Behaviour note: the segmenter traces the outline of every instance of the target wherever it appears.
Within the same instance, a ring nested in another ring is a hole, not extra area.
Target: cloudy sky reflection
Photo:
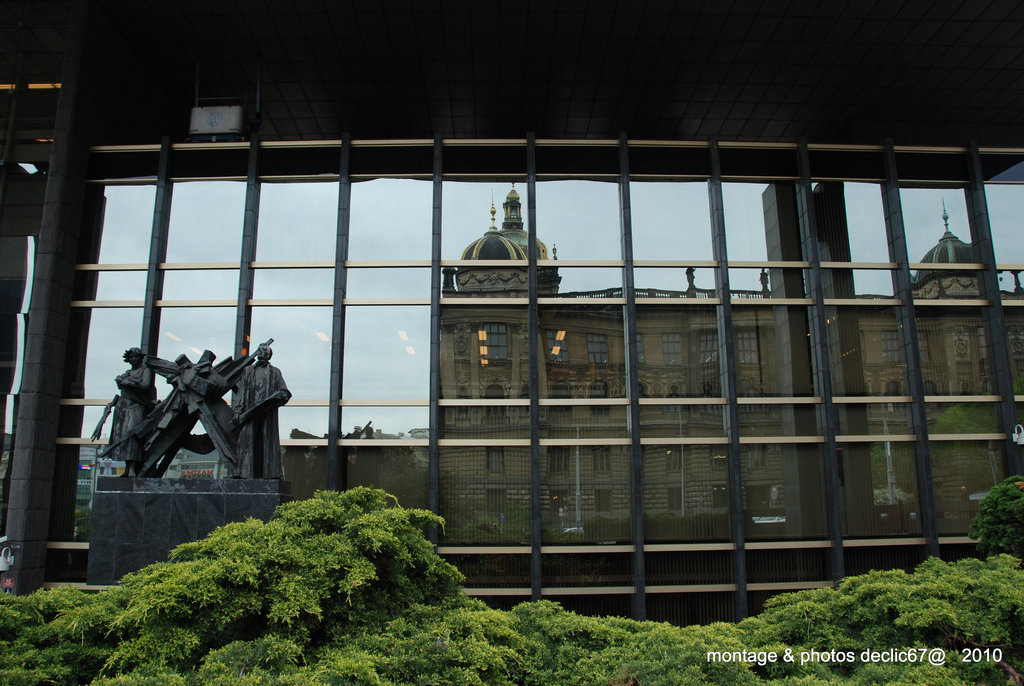
[[[397,265],[349,270],[348,297],[383,300],[380,304],[347,306],[343,399],[425,401],[429,395],[429,307],[387,303],[387,299],[429,298],[429,268]],[[430,260],[433,183],[424,180],[380,179],[353,183],[349,260]],[[536,183],[538,237],[559,260],[620,260],[618,189],[615,183],[591,181],[544,181]],[[713,260],[706,183],[634,182],[630,184],[635,260]],[[334,261],[338,183],[267,183],[262,186],[257,261]],[[246,184],[239,182],[182,182],[174,186],[167,260],[174,263],[238,263]],[[164,299],[196,301],[195,306],[163,308],[157,353],[168,359],[185,352],[194,360],[207,347],[222,359],[233,352],[235,308],[202,306],[202,301],[237,298],[238,269],[210,270],[168,270]],[[276,338],[274,363],[281,368],[296,400],[327,402],[332,307],[257,307],[253,309],[252,340]],[[444,181],[442,191],[442,259],[458,260],[467,244],[489,231],[492,197],[499,229],[511,178],[490,182]],[[137,308],[99,308],[92,310],[86,363],[85,396],[105,400],[115,393],[114,377],[126,368],[120,354],[140,340],[141,310]],[[155,189],[151,186],[108,187],[100,263],[146,263],[148,256]],[[966,204],[962,189],[902,189],[901,194],[911,262],[918,260],[942,237],[944,201],[951,233],[970,243]],[[729,260],[767,260],[763,203],[764,183],[728,183],[723,186]],[[844,188],[853,262],[889,262],[879,185],[848,182]],[[332,299],[335,274],[333,268],[256,269],[254,296],[258,299]],[[1000,263],[1024,263],[1018,225],[1024,204],[1024,193],[1018,186],[987,187],[994,242]],[[374,426],[393,436],[426,426],[426,407],[343,407],[342,427],[346,432],[373,419]],[[560,267],[561,293],[621,286],[620,267]],[[145,294],[144,273],[101,273],[97,297],[106,300],[142,300]],[[636,268],[637,287],[684,291],[687,285],[684,268]],[[290,407],[287,421],[317,437],[326,433],[327,407]],[[887,270],[856,270],[856,293],[892,296],[891,276]],[[733,288],[760,290],[760,269],[733,269]],[[694,281],[697,288],[714,288],[713,269],[698,266]],[[526,183],[517,183],[526,220]]]

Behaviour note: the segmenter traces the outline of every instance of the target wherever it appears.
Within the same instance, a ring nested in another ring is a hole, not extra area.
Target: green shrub
[[[1018,475],[1009,477],[993,487],[981,502],[970,529],[970,535],[979,540],[979,550],[984,554],[1007,553],[1024,559],[1024,476]]]

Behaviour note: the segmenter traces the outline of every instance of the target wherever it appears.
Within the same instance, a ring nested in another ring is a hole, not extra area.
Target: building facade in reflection
[[[465,571],[469,592],[499,606],[544,596],[585,612],[644,616],[683,623],[735,618],[756,610],[776,589],[817,587],[871,568],[910,567],[929,554],[972,555],[967,527],[986,491],[1020,465],[1012,435],[1024,366],[1024,299],[1015,237],[1024,159],[1017,152],[948,151],[890,150],[897,166],[889,171],[882,147],[854,151],[808,151],[795,144],[753,149],[738,168],[726,148],[693,145],[703,157],[662,158],[677,148],[622,140],[584,146],[512,142],[508,169],[484,175],[445,157],[445,142],[393,143],[343,141],[322,144],[353,166],[329,179],[293,171],[322,163],[320,148],[252,143],[93,149],[78,260],[73,269],[66,371],[62,383],[45,571],[48,581],[77,580],[85,572],[91,487],[102,468],[89,434],[111,393],[126,341],[165,357],[211,349],[222,359],[270,337],[294,398],[280,412],[284,470],[298,499],[321,489],[367,485],[389,489],[402,505],[435,509],[447,522],[434,536],[440,552]],[[989,171],[978,190],[969,177],[917,182],[949,156],[963,162],[978,156]],[[214,479],[225,473],[215,456],[182,456],[175,474]],[[841,181],[835,157],[877,171]],[[255,174],[234,154],[255,149]],[[704,158],[722,161],[727,173],[712,175]],[[161,150],[176,163],[159,168]],[[537,168],[525,168],[531,145]]]

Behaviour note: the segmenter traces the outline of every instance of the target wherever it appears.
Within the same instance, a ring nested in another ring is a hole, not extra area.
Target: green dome
[[[947,228],[939,242],[926,253],[919,262],[923,263],[942,264],[970,263],[975,262],[974,252],[970,245],[961,240],[951,232]]]
[[[526,251],[515,242],[509,239],[496,230],[488,230],[482,237],[469,244],[463,252],[460,259],[465,260],[526,260]]]

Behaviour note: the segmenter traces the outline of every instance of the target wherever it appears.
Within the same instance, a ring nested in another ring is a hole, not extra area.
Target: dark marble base
[[[170,550],[181,543],[198,540],[219,526],[252,517],[267,521],[279,504],[291,500],[291,482],[275,480],[130,478],[100,477],[94,494],[87,580],[90,585],[109,585],[117,583],[121,576],[167,558]]]

